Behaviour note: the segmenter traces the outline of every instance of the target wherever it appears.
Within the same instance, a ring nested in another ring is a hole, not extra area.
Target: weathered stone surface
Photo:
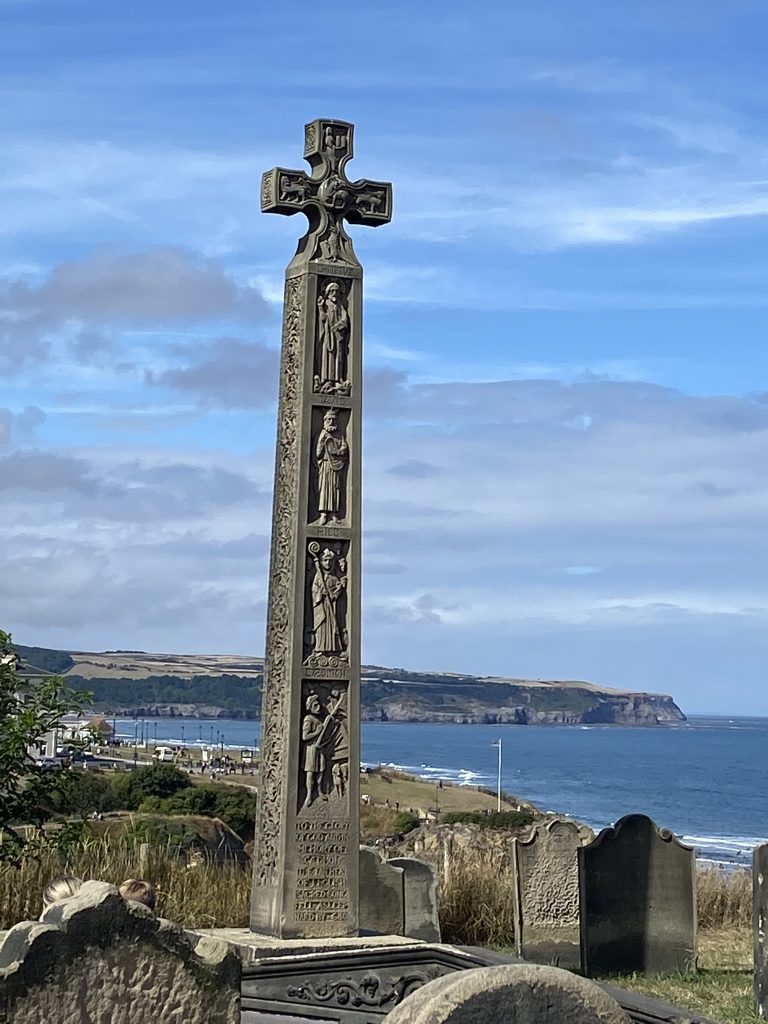
[[[387,864],[403,869],[404,893],[404,936],[429,942],[441,942],[437,902],[437,874],[430,865],[412,858],[399,857],[390,859]]]
[[[155,917],[144,905],[122,899],[114,886],[99,882],[85,882],[78,895],[50,906],[40,922],[22,922],[9,931],[0,947],[0,1019],[8,1024],[81,1024],[85,1020],[100,1024],[161,1024],[178,1020],[188,1024],[239,1024],[241,961],[224,943],[205,937],[195,947],[178,926]]]
[[[593,983],[558,968],[532,965],[509,965],[462,971],[439,978],[424,985],[408,997],[386,1017],[389,1024],[519,1024],[628,1024],[629,1019],[618,1004]]]
[[[404,869],[384,861],[378,852],[368,847],[360,847],[360,888],[359,899],[360,929],[363,934],[370,933],[385,935],[404,935],[405,921],[404,898]]]
[[[515,941],[518,954],[527,958],[552,963],[574,965],[580,962],[578,925],[579,917],[578,848],[595,837],[592,829],[574,822],[554,819],[532,830],[527,838],[513,840],[512,859],[514,879]]]
[[[582,968],[590,976],[609,973],[636,972],[648,974],[684,971],[696,966],[696,941],[695,850],[685,846],[668,830],[659,828],[645,815],[634,814],[622,818],[614,827],[603,830],[592,843],[579,849],[580,921]]]
[[[754,951],[754,993],[756,1009],[759,1016],[768,1018],[768,844],[764,844],[753,849],[753,929]]]
[[[262,176],[262,211],[286,214],[305,213],[310,225],[286,271],[266,652],[263,690],[261,762],[255,850],[251,926],[254,931],[282,938],[356,935],[358,928],[359,858],[360,607],[362,351],[362,270],[343,222],[378,226],[391,218],[391,185],[379,182],[347,179],[345,167],[353,154],[353,125],[323,118],[305,125],[304,155],[313,173],[276,167]]]

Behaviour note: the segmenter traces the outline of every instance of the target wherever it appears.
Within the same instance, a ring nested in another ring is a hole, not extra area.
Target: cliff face
[[[619,725],[659,725],[684,721],[685,717],[669,695],[619,691],[582,681],[539,680],[499,677],[480,677],[455,673],[429,673],[365,665],[362,674],[361,704],[364,721],[443,722],[536,725],[612,724]],[[241,718],[259,718],[264,663],[262,658],[238,656],[148,654],[140,651],[112,651],[101,654],[18,647],[18,651],[28,665],[63,674],[73,686],[93,692],[95,709],[107,714]]]
[[[466,676],[438,677],[429,678],[416,673],[400,673],[408,678],[385,678],[366,675],[363,686],[363,718],[369,720],[404,722],[454,722],[484,724],[553,725],[603,724],[655,726],[685,721],[685,716],[669,695],[624,692],[599,688],[589,683],[529,680],[485,679]]]

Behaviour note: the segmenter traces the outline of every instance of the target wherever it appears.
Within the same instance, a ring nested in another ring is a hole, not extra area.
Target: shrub
[[[154,764],[134,770],[130,774],[115,779],[114,786],[121,806],[129,810],[137,810],[144,800],[150,797],[166,799],[174,796],[183,790],[190,788],[192,784],[188,775],[172,765],[164,764]]]
[[[481,811],[458,811],[454,812],[448,812],[441,816],[442,824],[475,824],[482,828],[503,830],[508,829],[516,829],[530,825],[533,821],[533,813],[526,811],[508,811],[492,812],[487,814]]]
[[[404,833],[408,833],[418,826],[419,822],[417,817],[412,813],[408,811],[401,811],[396,813],[395,820],[395,831]]]
[[[105,812],[120,809],[121,802],[113,784],[113,779],[101,773],[90,771],[79,773],[68,772],[68,785],[65,792],[54,794],[50,801],[50,809],[59,815],[74,816],[85,816],[94,811]]]

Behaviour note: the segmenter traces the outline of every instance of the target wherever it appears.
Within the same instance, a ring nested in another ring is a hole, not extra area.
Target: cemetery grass
[[[36,919],[41,914],[43,889],[51,880],[70,873],[85,880],[91,879],[109,882],[118,886],[126,879],[141,877],[150,881],[156,886],[158,915],[188,927],[205,928],[246,926],[249,918],[250,894],[250,866],[231,862],[219,863],[201,858],[189,859],[170,846],[151,846],[148,859],[144,865],[139,864],[139,843],[127,839],[85,838],[66,852],[50,849],[37,858],[29,858],[18,868],[0,867],[0,929],[7,929],[20,921]]]
[[[612,984],[698,1011],[725,1024],[748,1024],[759,1019],[754,1008],[752,990],[752,941],[751,930],[745,926],[714,929],[701,929],[698,936],[699,970],[695,973],[648,977],[636,975],[610,978]]]

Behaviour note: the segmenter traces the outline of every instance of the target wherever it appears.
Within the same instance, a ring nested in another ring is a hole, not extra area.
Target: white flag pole
[[[502,741],[500,736],[498,743],[498,771],[497,794],[497,811],[501,811],[501,785],[502,763]]]

